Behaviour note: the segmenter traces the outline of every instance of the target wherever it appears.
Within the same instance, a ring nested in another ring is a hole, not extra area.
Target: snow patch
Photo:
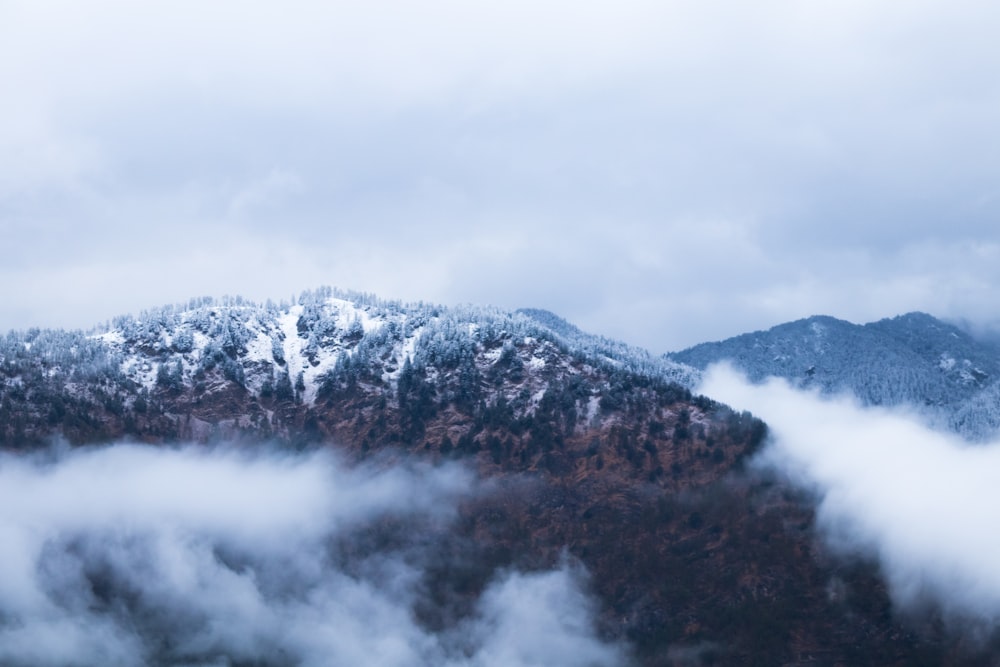
[[[211,340],[206,334],[196,330],[193,333],[193,342],[192,351],[190,354],[200,357]]]
[[[348,300],[332,297],[325,303],[337,313],[336,325],[339,330],[348,331],[354,321],[359,321],[365,334],[378,330],[384,325],[384,321],[371,315],[366,308],[359,306]]]
[[[343,354],[347,354],[351,352],[322,347],[318,351],[317,358],[317,365],[305,364],[302,371],[305,388],[303,395],[303,401],[308,404],[314,403],[323,375],[334,368]],[[294,383],[297,376],[292,378]]]
[[[529,401],[529,410],[534,411],[538,406],[540,402],[544,396],[547,390],[547,386],[545,386],[535,392],[531,397]]]
[[[246,360],[250,362],[265,362],[270,363],[273,361],[272,340],[270,336],[261,331],[254,338],[247,342],[246,346],[247,350]]]
[[[499,359],[503,352],[503,346],[488,350],[482,353],[481,357],[490,365],[494,364]]]
[[[121,346],[124,342],[124,336],[120,331],[114,330],[96,336],[95,338],[111,346]],[[26,349],[30,350],[30,343],[25,343]]]
[[[284,335],[283,348],[287,371],[294,382],[303,365],[302,342],[298,334],[297,323],[304,310],[302,305],[295,305],[278,318],[278,326]]]
[[[944,353],[940,357],[939,367],[944,371],[949,371],[953,369],[956,364],[956,359],[953,358]]]
[[[396,349],[393,353],[393,357],[396,369],[383,374],[383,379],[388,382],[393,383],[397,382],[403,367],[408,358],[412,362],[415,353],[416,345],[421,335],[424,328],[421,326],[411,332]]]

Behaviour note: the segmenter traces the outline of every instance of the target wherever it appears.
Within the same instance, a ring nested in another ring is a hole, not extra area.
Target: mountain
[[[815,316],[717,342],[705,343],[665,356],[668,360],[702,369],[726,359],[756,382],[771,376],[785,378],[797,387],[818,389],[825,393],[852,393],[865,405],[916,407],[934,425],[952,430],[974,441],[994,436],[1000,426],[1000,347],[996,343],[978,340],[959,328],[923,313],[912,313],[861,325],[825,316]]]
[[[613,364],[624,364],[631,370],[641,374],[663,377],[689,388],[694,387],[700,377],[698,371],[689,365],[676,363],[663,356],[654,356],[646,350],[615,340],[585,332],[557,315],[543,309],[524,308],[516,310],[516,314],[525,316],[548,331],[570,349],[585,350],[588,354],[605,360]]]
[[[75,443],[127,436],[150,441],[179,438],[260,437],[294,440],[332,436],[347,444],[359,438],[418,438],[425,415],[440,409],[479,419],[491,405],[518,419],[555,405],[565,412],[567,429],[591,427],[627,397],[637,384],[686,398],[694,370],[656,357],[643,350],[582,333],[557,332],[535,317],[488,308],[446,308],[424,304],[405,304],[327,288],[302,294],[295,304],[254,304],[242,299],[201,299],[120,318],[90,333],[41,330],[9,333],[0,343],[0,368],[5,398],[0,404],[0,445],[17,446],[39,443],[57,432]],[[346,398],[376,398],[393,423],[365,427],[364,434],[347,427],[333,408]],[[453,435],[463,436],[469,427],[457,416]]]
[[[764,423],[687,389],[697,372],[682,363],[583,332],[550,313],[403,303],[324,288],[302,294],[295,302],[257,304],[238,298],[197,300],[121,318],[88,333],[45,330],[13,331],[0,341],[0,443],[6,450],[32,450],[56,438],[78,445],[122,439],[167,445],[183,441],[276,442],[289,449],[333,447],[354,461],[460,460],[484,480],[481,493],[457,507],[458,517],[447,534],[409,534],[406,524],[387,524],[353,549],[366,552],[433,539],[436,557],[421,583],[428,602],[411,613],[427,629],[451,629],[500,572],[543,570],[572,557],[584,565],[600,605],[598,617],[602,637],[629,642],[636,665],[761,664],[962,664],[971,649],[934,626],[895,617],[876,567],[827,554],[817,541],[810,499],[744,465],[767,436]],[[136,595],[99,574],[93,585],[116,614]],[[815,336],[798,345],[805,353],[837,338],[816,333],[851,324],[818,319],[805,325]],[[967,368],[973,382],[987,383],[995,369],[966,356],[955,356],[956,378]],[[183,655],[184,661],[220,661],[220,655]],[[180,660],[165,644],[161,663]]]

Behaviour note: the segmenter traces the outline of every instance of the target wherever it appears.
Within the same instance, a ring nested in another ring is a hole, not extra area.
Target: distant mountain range
[[[981,440],[995,436],[1000,425],[1000,344],[978,339],[961,329],[923,313],[911,313],[862,325],[824,316],[815,316],[717,342],[703,343],[680,352],[666,355],[666,359],[703,370],[713,363],[727,360],[756,383],[768,377],[783,377],[799,388],[815,388],[827,394],[851,393],[864,405],[885,406],[912,406],[922,413],[932,425],[952,430],[971,440]]]
[[[284,303],[202,299],[120,318],[89,333],[31,329],[0,337],[0,446],[8,450],[32,450],[58,437],[76,445],[121,439],[159,444],[187,441],[276,442],[293,449],[332,445],[354,460],[406,456],[432,461],[460,459],[491,483],[475,501],[462,507],[438,569],[423,585],[442,608],[419,613],[439,624],[456,617],[502,570],[549,568],[568,556],[582,561],[591,575],[603,636],[629,642],[637,665],[760,664],[957,664],[969,649],[958,638],[922,634],[892,616],[884,585],[873,565],[837,561],[818,547],[809,500],[742,465],[762,445],[767,427],[753,416],[692,393],[702,367],[729,358],[756,379],[775,374],[826,391],[852,390],[870,404],[917,403],[964,433],[985,432],[992,421],[969,406],[985,405],[1000,376],[995,350],[926,315],[913,314],[862,327],[821,316],[663,357],[583,331],[548,311],[406,304],[322,287]],[[130,594],[102,583],[103,597],[119,609]],[[831,580],[843,594],[830,597]],[[173,660],[167,646],[159,662]]]

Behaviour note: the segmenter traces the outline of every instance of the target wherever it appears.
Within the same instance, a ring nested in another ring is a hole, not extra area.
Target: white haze
[[[405,300],[547,308],[592,331],[665,352],[820,313],[860,322],[914,310],[996,326],[995,296],[1000,283],[1000,131],[999,4],[993,0],[623,0],[611,1],[301,0],[250,2],[235,0],[3,0],[0,4],[0,271],[0,328],[89,327],[115,316],[203,295],[238,294],[261,301],[328,284]]]
[[[739,408],[748,409],[767,422],[770,429],[768,443],[756,462],[777,470],[818,497],[817,523],[829,545],[839,552],[877,557],[895,603],[904,611],[939,608],[947,618],[968,628],[1000,621],[1000,502],[1000,443],[973,446],[952,435],[928,429],[918,418],[905,412],[862,407],[850,397],[829,398],[791,388],[784,380],[773,379],[755,386],[726,365],[710,368],[699,391]]]
[[[500,575],[486,590],[471,615],[444,631],[431,632],[415,621],[414,609],[421,596],[422,560],[402,550],[349,546],[395,519],[416,530],[446,526],[461,499],[472,493],[476,480],[462,468],[411,465],[347,468],[327,452],[303,454],[189,447],[169,449],[130,444],[31,455],[0,454],[0,663],[7,665],[128,665],[156,663],[203,665],[248,661],[258,664],[489,667],[532,665],[615,665],[624,662],[622,649],[597,640],[592,631],[592,604],[580,587],[582,572],[570,564],[546,573]],[[353,557],[337,556],[346,544]]]

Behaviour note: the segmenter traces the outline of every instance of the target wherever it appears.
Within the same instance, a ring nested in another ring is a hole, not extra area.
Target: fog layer
[[[188,447],[174,449],[118,445],[30,456],[0,454],[0,663],[7,665],[228,664],[244,661],[270,665],[611,665],[623,662],[621,650],[592,636],[591,603],[579,585],[585,573],[571,564],[550,572],[499,574],[462,618],[433,632],[418,620],[415,610],[423,595],[422,568],[430,554],[420,541],[447,525],[461,499],[471,493],[474,478],[462,468],[412,465],[348,468],[326,452],[301,454]],[[388,539],[394,529],[406,539]]]
[[[726,366],[716,366],[709,371],[700,390],[712,397],[753,412],[769,423],[769,441],[756,463],[777,470],[818,497],[818,525],[829,546],[842,553],[858,553],[878,558],[896,604],[905,612],[933,607],[955,622],[1000,620],[1000,536],[994,528],[1000,523],[1000,444],[971,445],[952,435],[931,430],[905,412],[861,407],[850,397],[829,398],[793,389],[777,378],[755,386]]]

